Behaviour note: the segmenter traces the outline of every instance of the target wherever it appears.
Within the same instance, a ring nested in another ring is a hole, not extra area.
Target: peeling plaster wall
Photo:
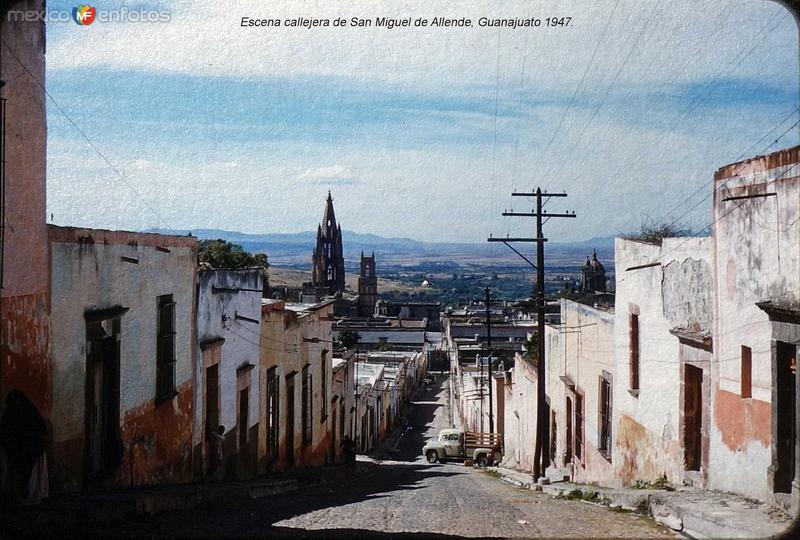
[[[287,404],[290,399],[294,405],[294,464],[298,467],[320,466],[329,462],[329,432],[332,420],[330,403],[327,404],[327,418],[322,419],[322,394],[321,363],[323,349],[330,351],[325,355],[328,402],[333,395],[333,386],[331,334],[333,303],[314,308],[292,310],[283,302],[268,301],[262,305],[260,368],[261,386],[265,387],[267,371],[274,366],[279,380],[279,433],[278,456],[271,462],[266,461],[265,433],[259,434],[259,471],[284,471],[288,466],[287,439]],[[302,437],[302,368],[308,363],[312,379],[312,441],[304,445]],[[266,426],[266,393],[262,391],[260,401],[260,424]],[[294,371],[294,395],[288,395],[286,376]],[[315,338],[319,339],[318,343],[308,342]]]
[[[535,444],[536,420],[536,383],[537,379],[535,366],[529,358],[516,354],[514,367],[511,371],[511,376],[504,386],[503,402],[505,407],[503,428],[504,432],[504,453],[502,465],[508,467],[532,472]]]
[[[800,300],[800,167],[800,147],[796,147],[724,167],[715,173],[713,210],[715,243],[714,284],[717,320],[714,330],[715,387],[711,389],[715,400],[711,439],[710,485],[715,488],[737,492],[764,500],[770,495],[766,471],[771,462],[772,430],[771,426],[772,376],[772,329],[767,314],[756,306],[756,302],[773,301],[796,306]],[[752,398],[741,398],[741,349],[743,345],[752,349]],[[729,197],[775,192],[775,196],[724,201]]]
[[[196,358],[202,358],[201,344],[222,338],[219,383],[220,400],[219,421],[226,429],[226,436],[238,439],[239,419],[237,414],[239,397],[237,385],[237,369],[248,364],[254,366],[251,374],[248,401],[248,425],[243,428],[255,433],[256,437],[249,437],[247,449],[238,448],[240,476],[256,475],[256,464],[258,440],[263,434],[258,433],[261,400],[258,370],[260,355],[261,302],[263,286],[263,271],[259,269],[245,270],[223,270],[201,271],[198,276],[197,339]],[[194,442],[195,448],[207,440],[205,421],[205,370],[202,362],[198,361],[195,379],[195,426]],[[237,318],[237,314],[255,321]],[[224,456],[223,461],[230,460],[231,456]]]
[[[52,408],[52,365],[48,355],[50,294],[47,252],[47,231],[45,223],[46,188],[45,184],[46,136],[46,99],[40,84],[45,84],[45,26],[43,22],[16,22],[3,17],[0,23],[0,33],[5,43],[0,45],[0,77],[6,84],[0,92],[6,98],[5,179],[5,200],[3,260],[3,287],[0,291],[0,414],[4,406],[6,394],[13,389],[22,390],[48,421]],[[42,11],[45,7],[42,0],[15,1],[13,9]],[[32,78],[20,61],[33,73]]]
[[[192,442],[194,417],[193,400],[196,238],[49,226],[52,275],[52,356],[54,364],[53,433],[55,447],[54,474],[57,482],[66,492],[81,486],[85,429],[86,339],[85,312],[119,306],[130,308],[121,318],[120,350],[120,421],[124,450],[123,463],[112,480],[115,486],[188,481],[191,477]],[[172,294],[176,303],[175,378],[178,396],[156,406],[156,361],[158,296]],[[138,265],[123,261],[122,256],[138,260]],[[169,249],[169,253],[161,252],[157,247]]]
[[[602,311],[586,305],[567,300],[561,300],[561,326],[546,326],[546,368],[547,372],[546,391],[550,401],[550,411],[556,413],[556,455],[552,466],[565,467],[564,457],[566,450],[566,398],[574,396],[560,376],[565,376],[575,383],[575,391],[583,396],[583,460],[574,460],[573,479],[579,482],[597,482],[603,485],[614,484],[613,469],[609,460],[599,452],[599,378],[605,372],[612,377],[612,413],[614,406],[613,388],[615,367],[614,354],[614,313]],[[612,423],[612,449],[614,432]],[[535,393],[529,398],[535,401]]]
[[[711,327],[712,314],[707,290],[711,265],[711,238],[665,238],[660,245],[618,238],[615,243],[616,301],[614,332],[615,357],[613,423],[614,442],[612,460],[616,481],[627,486],[638,480],[655,481],[663,474],[672,483],[682,483],[684,478],[684,451],[681,445],[681,360],[679,340],[669,330],[686,325],[693,332]],[[639,394],[630,391],[630,315],[633,311],[639,314],[640,357],[639,364]],[[660,265],[625,271],[629,268],[660,261]]]
[[[340,445],[341,441],[345,435],[349,435],[352,440],[355,441],[355,429],[354,420],[355,416],[354,373],[355,368],[354,363],[354,356],[352,356],[335,370],[333,377],[333,387],[335,395],[340,396],[335,404],[338,409],[336,420],[337,425],[331,427],[336,430],[336,439],[335,458],[335,462],[343,462],[345,458],[343,449]],[[341,403],[344,403],[343,432],[339,430],[342,422],[342,410]]]

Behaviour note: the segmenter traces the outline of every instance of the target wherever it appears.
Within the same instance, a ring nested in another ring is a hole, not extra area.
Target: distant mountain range
[[[477,265],[488,260],[499,263],[514,265],[526,264],[502,244],[476,243],[424,242],[406,238],[389,238],[371,234],[360,233],[343,230],[343,245],[348,267],[357,267],[361,252],[370,253],[374,252],[380,264],[409,265],[452,262],[454,266]],[[315,232],[251,234],[217,229],[199,229],[170,231],[163,229],[152,229],[148,231],[169,234],[191,234],[201,239],[221,239],[238,244],[248,251],[267,253],[271,264],[282,266],[306,266],[310,264],[310,259],[316,236]],[[547,243],[548,266],[555,261],[572,262],[583,260],[596,249],[599,259],[608,267],[613,264],[614,236],[593,238],[587,241],[563,243],[555,242]],[[524,250],[528,254],[532,253],[531,245]]]

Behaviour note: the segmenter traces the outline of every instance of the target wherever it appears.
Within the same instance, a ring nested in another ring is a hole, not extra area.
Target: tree
[[[532,333],[529,337],[525,344],[526,354],[529,358],[534,359],[538,359],[538,334]]]
[[[267,255],[263,253],[253,254],[243,249],[241,245],[231,243],[221,239],[215,240],[200,240],[198,243],[198,264],[205,263],[216,269],[230,269],[232,270],[256,267],[261,267],[265,269],[269,267]]]
[[[361,338],[360,334],[356,331],[348,328],[345,328],[340,331],[339,336],[339,341],[342,346],[346,349],[350,349],[355,347],[359,342]]]
[[[628,236],[628,238],[645,242],[660,244],[664,238],[693,236],[693,232],[691,229],[682,227],[674,223],[663,223],[659,224],[648,220],[641,224],[639,232]]]

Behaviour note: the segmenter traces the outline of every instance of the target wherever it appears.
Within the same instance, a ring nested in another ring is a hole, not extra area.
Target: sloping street
[[[632,514],[611,511],[607,508],[579,501],[559,500],[543,494],[516,488],[480,470],[457,463],[429,465],[419,454],[425,439],[435,436],[439,429],[449,427],[448,382],[445,378],[431,389],[419,391],[410,415],[413,431],[398,442],[392,460],[379,460],[361,456],[351,480],[337,485],[233,503],[186,512],[162,514],[150,519],[94,532],[102,536],[213,537],[277,536],[398,537],[430,536],[451,537],[596,537],[645,537],[664,538],[673,536],[648,519]]]

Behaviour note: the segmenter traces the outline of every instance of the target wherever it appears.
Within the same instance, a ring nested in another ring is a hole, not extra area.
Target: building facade
[[[257,474],[260,417],[261,387],[259,378],[261,313],[264,272],[261,268],[244,270],[203,270],[198,275],[197,325],[195,385],[195,421],[194,444],[196,476],[202,478],[250,477]]]
[[[673,484],[707,485],[709,457],[710,388],[712,347],[711,328],[713,319],[711,238],[664,238],[660,243],[616,239],[616,282],[614,402],[613,406],[614,436],[613,465],[617,479],[625,486],[637,481],[653,482],[663,477]]]
[[[715,488],[737,492],[763,500],[773,501],[797,512],[800,507],[800,486],[797,462],[800,452],[798,439],[797,350],[800,339],[800,183],[800,147],[794,147],[723,167],[714,174],[713,224],[714,248],[714,298],[716,318],[714,328],[714,411],[711,433],[710,483]]]
[[[117,487],[182,482],[192,480],[192,446],[194,425],[195,305],[197,242],[194,237],[174,236],[49,226],[52,278],[51,352],[54,366],[53,406],[54,482],[66,492],[93,486]]]
[[[263,435],[259,437],[259,459],[261,472],[275,471],[324,465],[331,460],[329,434],[333,420],[331,400],[334,394],[333,383],[331,320],[333,305],[331,301],[315,304],[291,304],[279,300],[263,299],[261,308],[260,373],[262,391],[260,412]]]
[[[0,323],[0,417],[29,424],[26,437],[38,448],[49,447],[52,441],[53,369],[48,351],[50,342],[50,292],[47,230],[45,221],[46,203],[46,97],[43,89],[45,82],[45,25],[43,21],[32,21],[7,17],[9,10],[40,12],[45,9],[43,0],[18,0],[4,3],[0,9],[0,34],[4,37],[0,47],[0,127],[4,143],[2,187],[3,195],[0,208]],[[32,458],[37,464],[32,471],[26,459],[9,461],[9,473],[15,482],[0,481],[0,496],[15,502],[35,501],[48,494],[46,482],[33,496],[25,496],[12,483],[24,481],[33,474],[42,475],[47,470],[47,451],[38,451]],[[6,433],[1,435],[0,449],[9,454],[14,444]],[[18,418],[22,409],[35,410],[33,424]]]

